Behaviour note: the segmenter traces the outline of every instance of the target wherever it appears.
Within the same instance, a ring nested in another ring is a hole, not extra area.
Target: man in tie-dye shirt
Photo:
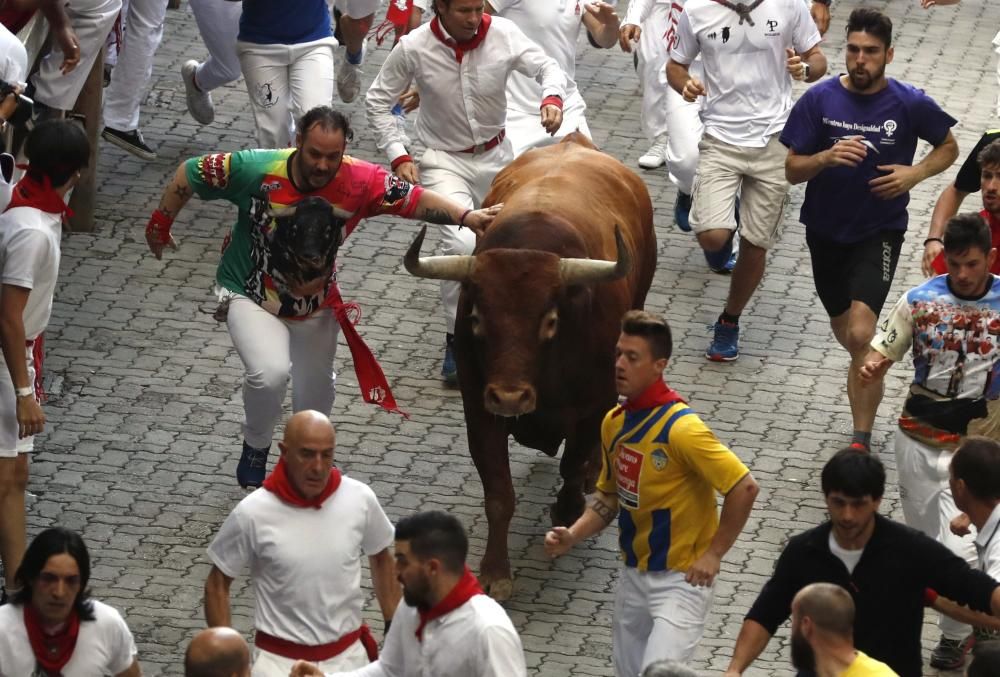
[[[460,223],[478,232],[499,209],[470,210],[443,196],[404,181],[380,167],[344,154],[352,133],[348,118],[324,105],[308,111],[299,122],[295,148],[210,154],[182,162],[146,227],[146,239],[152,253],[159,259],[166,247],[177,248],[170,229],[174,219],[193,194],[205,199],[225,199],[239,207],[238,219],[226,239],[216,278],[229,332],[246,370],[243,389],[245,416],[243,450],[236,477],[242,487],[259,486],[263,479],[273,431],[280,417],[287,381],[292,378],[294,411],[309,409],[329,413],[333,405],[335,376],[333,366],[342,307],[333,264],[337,247],[363,218],[388,214],[435,223]]]

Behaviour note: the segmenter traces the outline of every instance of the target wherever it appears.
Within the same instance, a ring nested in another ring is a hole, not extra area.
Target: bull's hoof
[[[480,577],[480,581],[484,591],[497,602],[505,602],[511,598],[513,590],[513,580],[509,577],[496,578],[488,580],[484,577]]]
[[[585,502],[583,497],[579,495],[578,500],[567,501],[559,500],[550,505],[550,515],[553,526],[570,526],[583,514],[585,506]]]

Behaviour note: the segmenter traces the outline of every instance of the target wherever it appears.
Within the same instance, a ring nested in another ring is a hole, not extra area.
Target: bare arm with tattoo
[[[598,533],[613,521],[618,513],[618,498],[616,494],[608,494],[597,490],[581,517],[570,527],[555,527],[546,534],[544,544],[546,553],[553,558],[559,557],[567,552],[577,543]]]
[[[157,259],[161,259],[163,250],[167,247],[177,250],[176,243],[170,232],[171,226],[176,217],[194,194],[187,178],[184,162],[178,168],[171,182],[166,186],[158,206],[146,228],[146,239],[150,250]]]
[[[480,236],[502,207],[502,203],[489,208],[474,210],[469,210],[463,205],[441,194],[428,190],[424,190],[419,199],[414,218],[430,223],[446,225],[459,225],[470,228]]]

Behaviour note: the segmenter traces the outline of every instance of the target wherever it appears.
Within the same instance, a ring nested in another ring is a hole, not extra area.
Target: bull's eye
[[[474,336],[483,336],[483,331],[478,314],[477,309],[474,307],[467,317],[471,330]]]
[[[558,310],[552,309],[543,316],[540,328],[540,335],[539,337],[541,341],[547,341],[552,339],[556,335],[558,327]]]

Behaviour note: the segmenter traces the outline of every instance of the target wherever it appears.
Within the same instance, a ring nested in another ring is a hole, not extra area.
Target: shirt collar
[[[981,549],[986,548],[1000,527],[1000,503],[994,509],[984,525],[979,531],[975,539],[976,545]]]

